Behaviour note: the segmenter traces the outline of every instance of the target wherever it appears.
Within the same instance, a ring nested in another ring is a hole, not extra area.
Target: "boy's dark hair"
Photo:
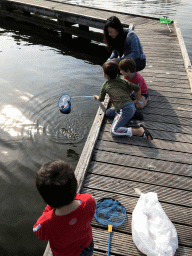
[[[133,58],[128,58],[130,57],[126,58],[125,58],[119,62],[119,69],[120,69],[126,72],[129,70],[132,74],[133,73],[136,71],[136,64]]]
[[[40,194],[45,202],[52,207],[59,208],[70,204],[74,199],[76,195],[77,189],[77,181],[73,171],[69,164],[61,160],[54,160],[44,164],[37,173],[36,176],[36,186]]]
[[[109,76],[109,78],[114,79],[117,77],[118,70],[118,66],[115,62],[111,61],[108,61],[104,63],[102,67],[105,74]]]

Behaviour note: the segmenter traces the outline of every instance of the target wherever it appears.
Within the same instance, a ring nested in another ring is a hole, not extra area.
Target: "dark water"
[[[32,226],[43,210],[44,205],[35,188],[35,173],[43,163],[56,158],[64,159],[70,163],[74,169],[77,163],[99,105],[99,101],[84,98],[72,99],[72,112],[68,115],[61,114],[57,105],[60,96],[65,93],[74,96],[93,95],[98,93],[103,82],[101,64],[104,60],[97,53],[99,47],[84,44],[75,38],[67,44],[63,44],[59,34],[47,32],[36,27],[31,27],[5,19],[0,19],[0,59],[1,63],[0,90],[1,99],[0,108],[0,221],[0,256],[9,255],[17,256],[28,255],[42,255],[46,244],[40,241],[33,235]]]
[[[62,43],[59,33],[53,33],[6,19],[0,18],[0,62],[1,66],[0,87],[0,169],[0,256],[16,256],[31,255],[42,256],[46,243],[39,240],[32,234],[32,226],[41,213],[45,205],[38,194],[35,187],[35,173],[43,163],[55,158],[60,158],[70,162],[74,170],[77,163],[96,113],[99,103],[92,99],[81,98],[72,100],[72,112],[68,115],[62,115],[59,111],[57,105],[59,97],[65,93],[75,96],[82,95],[91,95],[99,93],[103,79],[101,65],[106,58],[105,54],[99,46],[82,44],[80,40],[76,38],[69,42]],[[192,6],[190,0],[178,1],[133,1],[123,0],[103,1],[99,0],[95,1],[67,1],[73,3],[104,8],[114,9],[127,12],[153,16],[162,16],[165,12],[170,18],[178,20],[191,60],[192,58],[191,40],[192,36],[192,21],[191,16]]]

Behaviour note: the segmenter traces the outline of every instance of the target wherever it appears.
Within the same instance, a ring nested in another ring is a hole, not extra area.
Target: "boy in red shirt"
[[[96,205],[95,201],[90,194],[77,194],[77,182],[74,173],[69,164],[61,160],[54,160],[44,164],[37,173],[36,180],[36,186],[44,201],[48,204],[43,212],[42,216],[37,221],[33,228],[35,235],[42,240],[48,240],[52,251],[53,256],[79,256],[92,255],[94,246],[92,235],[92,228],[90,224],[94,216]]]
[[[136,108],[141,109],[142,109],[146,106],[150,96],[148,92],[148,88],[146,83],[144,79],[140,73],[135,72],[136,68],[136,64],[133,58],[126,58],[122,60],[121,60],[119,64],[120,73],[125,77],[123,78],[135,84],[137,84],[140,86],[141,92],[141,96],[139,100],[135,104]]]

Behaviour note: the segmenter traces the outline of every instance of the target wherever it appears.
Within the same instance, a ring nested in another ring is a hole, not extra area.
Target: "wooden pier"
[[[115,138],[111,136],[110,131],[111,121],[107,120],[99,109],[78,164],[76,168],[76,174],[81,185],[80,189],[81,193],[91,193],[98,200],[103,197],[111,197],[119,201],[125,206],[127,213],[127,220],[121,227],[113,229],[110,255],[117,255],[121,256],[130,255],[144,255],[138,251],[132,240],[131,229],[131,222],[132,214],[139,197],[136,190],[139,189],[142,193],[157,192],[160,203],[177,230],[179,241],[179,247],[174,256],[192,256],[192,128],[192,98],[191,94],[192,86],[192,75],[191,63],[179,28],[176,21],[168,27],[157,20],[149,19],[144,22],[139,16],[137,22],[130,21],[140,39],[147,57],[147,66],[141,73],[148,84],[151,100],[147,106],[142,112],[144,116],[144,123],[149,129],[154,137],[154,141],[148,141],[142,138],[135,137],[129,138]],[[94,256],[106,255],[108,240],[108,228],[102,227],[94,219],[92,223],[95,246]]]
[[[131,231],[131,223],[132,213],[139,197],[136,190],[138,189],[143,193],[152,192],[156,192],[163,208],[176,228],[179,240],[179,248],[174,256],[188,256],[192,255],[192,128],[192,101],[191,90],[192,86],[191,71],[191,65],[180,30],[176,22],[169,26],[172,32],[170,32],[168,26],[156,20],[149,19],[144,22],[139,22],[140,17],[136,24],[131,20],[135,30],[140,39],[147,57],[147,67],[141,72],[148,84],[151,100],[147,106],[142,112],[144,116],[144,123],[150,130],[154,138],[154,141],[148,141],[142,138],[135,137],[131,138],[115,138],[111,136],[110,131],[111,122],[104,117],[102,121],[102,110],[99,109],[78,164],[76,170],[76,174],[82,185],[80,191],[83,193],[91,193],[98,200],[103,197],[111,197],[119,201],[125,206],[127,213],[127,220],[121,227],[113,229],[110,255],[118,255],[120,256],[131,255],[137,256],[142,254],[137,249],[132,240]],[[94,256],[99,256],[106,255],[108,240],[108,232],[106,227],[102,227],[94,219],[92,223],[95,246]]]
[[[156,192],[161,205],[176,228],[179,239],[179,248],[174,256],[192,256],[192,98],[191,94],[192,88],[192,72],[191,65],[180,30],[176,21],[169,25],[171,32],[166,24],[161,24],[158,19],[126,14],[62,3],[58,1],[31,0],[13,1],[0,0],[1,8],[0,13],[6,16],[13,17],[19,20],[25,20],[34,24],[42,21],[42,26],[49,26],[53,29],[61,29],[63,33],[73,34],[98,41],[102,41],[102,34],[90,31],[90,27],[102,29],[106,19],[113,15],[117,15],[124,25],[133,27],[140,39],[147,57],[147,66],[141,73],[148,84],[151,100],[147,106],[142,112],[144,116],[144,121],[142,121],[151,132],[154,138],[153,142],[142,138],[135,137],[129,138],[115,138],[111,136],[110,131],[111,121],[106,119],[104,115],[105,108],[109,105],[107,99],[99,109],[96,116],[75,171],[79,184],[79,192],[84,193],[91,193],[96,200],[105,197],[111,197],[118,200],[125,206],[127,213],[127,219],[121,227],[113,229],[110,255],[117,255],[122,256],[131,255],[135,256],[142,255],[137,249],[132,240],[131,229],[131,215],[138,200],[137,188],[143,193]],[[95,247],[93,256],[107,255],[108,233],[107,228],[100,225],[94,220],[92,222]],[[45,16],[52,17],[46,24],[43,17],[38,18],[37,14],[42,16],[43,10]],[[44,256],[51,256],[49,244],[45,251]],[[79,27],[75,27],[77,23]]]

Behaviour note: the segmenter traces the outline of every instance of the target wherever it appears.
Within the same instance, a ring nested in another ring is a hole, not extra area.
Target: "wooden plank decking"
[[[13,7],[20,5],[23,11],[34,12],[36,7],[37,13],[45,10],[53,18],[73,23],[77,22],[81,25],[90,25],[94,27],[101,28],[108,17],[114,15],[118,16],[122,22],[127,25],[133,24],[135,31],[140,39],[147,57],[147,66],[141,73],[148,84],[151,100],[146,108],[142,112],[144,116],[144,123],[150,130],[155,140],[151,142],[139,137],[129,138],[113,138],[110,133],[111,121],[104,118],[104,107],[100,107],[97,114],[75,172],[79,182],[79,191],[83,193],[92,193],[97,200],[103,197],[112,197],[120,201],[126,207],[127,218],[124,224],[118,228],[114,228],[111,241],[111,255],[123,256],[128,255],[142,255],[136,248],[132,240],[131,231],[131,215],[138,200],[137,188],[143,193],[154,191],[158,193],[159,201],[167,214],[177,229],[179,240],[179,248],[176,253],[177,256],[192,256],[192,250],[192,132],[192,101],[191,92],[192,80],[191,76],[192,72],[191,65],[181,34],[176,22],[170,25],[171,34],[166,24],[162,24],[156,19],[95,9],[67,4],[55,1],[31,0],[4,1],[0,0],[0,3],[7,2]],[[108,230],[93,220],[92,224],[95,247],[94,256],[106,255],[108,239]],[[48,246],[44,254],[45,256],[52,255]],[[7,11],[0,11],[6,15],[18,15]],[[105,107],[109,104],[106,99]]]
[[[191,65],[183,41],[181,34],[176,22],[170,26],[172,34],[166,25],[161,24],[155,20],[148,20],[147,24],[141,23],[136,25],[133,23],[135,31],[140,39],[147,56],[147,67],[141,72],[148,84],[151,100],[146,108],[142,112],[144,116],[144,123],[150,130],[155,140],[151,142],[139,137],[127,138],[115,138],[111,136],[110,131],[111,121],[104,118],[98,138],[95,145],[81,190],[84,193],[92,193],[96,200],[105,197],[112,197],[118,200],[125,205],[128,217],[126,221],[121,227],[114,229],[112,236],[111,255],[142,255],[136,248],[132,240],[131,231],[131,215],[138,200],[137,188],[143,193],[152,192],[157,192],[160,203],[171,220],[174,224],[178,233],[179,241],[179,248],[175,255],[180,256],[188,256],[192,255],[192,146],[192,132],[191,128],[192,124],[191,71]],[[92,223],[95,246],[94,255],[106,255],[108,234],[107,229],[102,227],[94,219]],[[81,164],[77,166],[76,173],[81,172],[81,165],[85,156],[82,154]]]

